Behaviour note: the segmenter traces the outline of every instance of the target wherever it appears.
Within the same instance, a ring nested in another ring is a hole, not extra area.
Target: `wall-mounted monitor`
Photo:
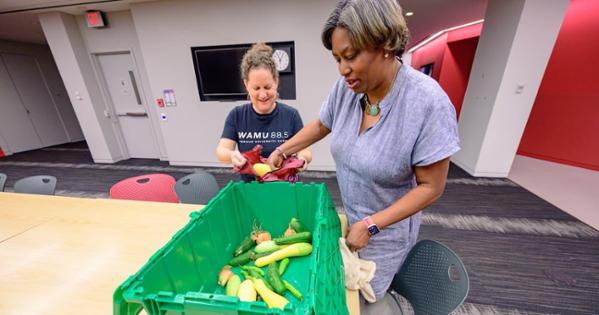
[[[421,66],[419,70],[423,73],[429,76],[432,76],[434,63],[431,63]]]
[[[238,44],[234,45],[191,47],[191,50],[198,88],[201,101],[226,101],[247,100],[247,94],[242,81],[240,71],[240,66],[242,58],[252,44]],[[274,42],[267,44],[273,47],[275,59],[280,67],[279,76],[279,84],[278,91],[281,99],[296,99],[295,76],[295,65],[294,42]]]

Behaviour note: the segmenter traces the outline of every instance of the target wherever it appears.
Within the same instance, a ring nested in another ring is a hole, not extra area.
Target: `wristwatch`
[[[372,236],[378,234],[380,231],[378,227],[372,220],[370,217],[371,216],[367,216],[361,220],[367,225],[368,231],[371,237]]]

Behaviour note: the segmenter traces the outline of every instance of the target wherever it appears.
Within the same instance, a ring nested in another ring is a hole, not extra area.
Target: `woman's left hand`
[[[365,223],[360,221],[351,225],[349,229],[348,233],[346,237],[346,244],[351,251],[357,251],[367,246],[370,238],[370,234],[367,227]]]

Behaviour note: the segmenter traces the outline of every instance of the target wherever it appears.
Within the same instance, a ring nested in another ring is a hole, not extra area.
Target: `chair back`
[[[125,179],[113,185],[110,189],[109,195],[111,199],[117,199],[164,202],[177,203],[178,199],[174,189],[175,180],[172,176],[165,174],[148,174]]]
[[[14,187],[14,192],[19,193],[39,194],[46,195],[54,195],[57,181],[56,177],[48,175],[38,175],[22,178],[15,182]]]
[[[7,179],[7,175],[3,173],[0,173],[0,192],[4,191],[4,187]]]
[[[213,175],[204,171],[197,171],[178,180],[175,185],[175,191],[181,203],[200,204],[207,204],[219,191],[218,183]]]
[[[399,272],[395,276],[391,285],[392,289],[406,298],[412,306],[416,315],[425,314],[450,314],[462,304],[468,294],[469,288],[469,278],[463,262],[452,250],[440,242],[429,240],[422,240],[415,245],[409,253]]]

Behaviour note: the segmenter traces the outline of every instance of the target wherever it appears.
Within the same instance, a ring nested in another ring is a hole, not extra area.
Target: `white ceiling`
[[[37,13],[51,11],[59,11],[76,15],[82,14],[88,10],[101,10],[106,12],[128,10],[131,3],[149,1],[154,0],[21,0],[17,1],[13,0],[0,0],[0,39],[39,44],[46,44],[46,40],[37,17]],[[14,12],[12,11],[30,10],[22,12]]]
[[[413,46],[420,42],[427,37],[440,31],[448,28],[479,20],[484,18],[488,0],[399,0],[404,12],[412,11],[415,15],[405,17],[411,34],[411,40],[409,46]]]
[[[130,3],[153,0],[118,0],[114,1],[90,0],[0,0],[0,39],[41,44],[45,45],[46,41],[36,15],[39,12],[57,10],[72,14],[81,14],[86,11],[92,9],[107,11],[113,11],[128,10]],[[406,18],[412,37],[409,46],[413,46],[430,35],[447,28],[482,19],[485,12],[488,0],[399,0],[405,12],[411,11],[415,14]],[[8,13],[4,12],[56,6],[71,5],[67,7],[44,9],[33,11]]]

